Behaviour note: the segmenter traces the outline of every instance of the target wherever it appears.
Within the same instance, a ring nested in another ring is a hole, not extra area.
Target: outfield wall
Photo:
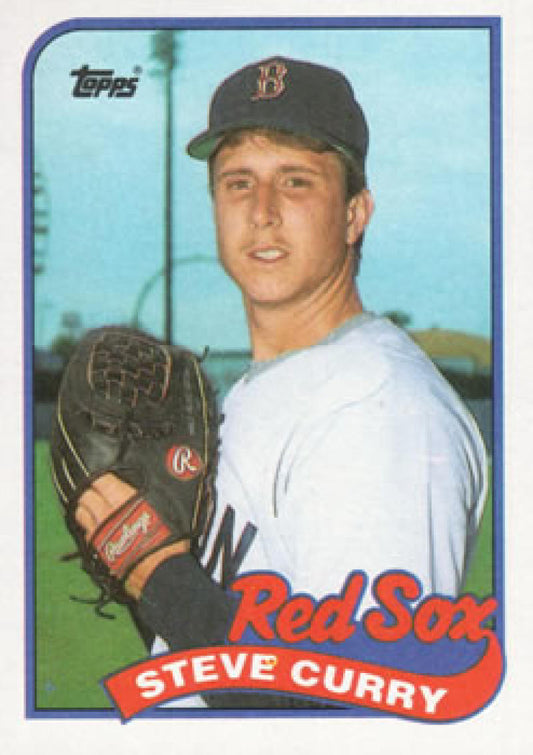
[[[215,386],[220,403],[230,388],[246,370],[250,361],[250,352],[244,351],[218,352],[214,351],[208,353],[203,363],[203,367]],[[56,370],[52,371],[41,370],[37,373],[36,388],[37,401],[34,408],[34,423],[35,437],[41,439],[49,437],[54,405],[51,399],[57,391],[60,373]],[[465,402],[476,419],[489,452],[492,453],[492,399],[487,398],[464,398]]]

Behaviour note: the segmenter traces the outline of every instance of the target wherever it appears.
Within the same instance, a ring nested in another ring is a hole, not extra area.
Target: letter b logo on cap
[[[277,98],[285,89],[284,77],[287,73],[287,69],[285,65],[278,61],[273,61],[259,66],[260,73],[257,82],[257,90],[252,96],[252,101]]]

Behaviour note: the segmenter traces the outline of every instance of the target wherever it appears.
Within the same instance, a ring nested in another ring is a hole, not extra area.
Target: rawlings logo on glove
[[[202,471],[203,463],[197,452],[187,446],[173,446],[169,451],[167,455],[167,467],[170,473],[178,479],[186,480],[195,478]]]

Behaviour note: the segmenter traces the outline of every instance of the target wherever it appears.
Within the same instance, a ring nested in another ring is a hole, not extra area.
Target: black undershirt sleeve
[[[163,638],[172,650],[178,651],[207,646],[225,644],[225,638],[238,605],[238,599],[225,591],[210,578],[191,554],[182,554],[168,559],[156,568],[144,587],[138,608],[141,619],[157,634]]]
[[[238,598],[227,592],[211,579],[191,554],[182,554],[169,558],[156,568],[146,583],[138,605],[137,611],[141,621],[155,633],[164,639],[171,651],[177,652],[190,649],[224,644],[239,602]],[[279,695],[263,694],[254,692],[218,692],[202,695],[209,707],[222,708],[322,708],[335,707]]]

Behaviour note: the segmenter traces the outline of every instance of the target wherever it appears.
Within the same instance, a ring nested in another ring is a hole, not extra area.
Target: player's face
[[[215,159],[213,177],[215,218],[220,259],[225,269],[241,288],[247,308],[304,306],[313,314],[334,297],[346,297],[348,291],[353,289],[353,253],[351,248],[361,233],[369,218],[371,210],[368,191],[346,202],[344,168],[339,157],[333,152],[316,152],[273,142],[264,135],[248,134],[239,143],[223,146]]]

